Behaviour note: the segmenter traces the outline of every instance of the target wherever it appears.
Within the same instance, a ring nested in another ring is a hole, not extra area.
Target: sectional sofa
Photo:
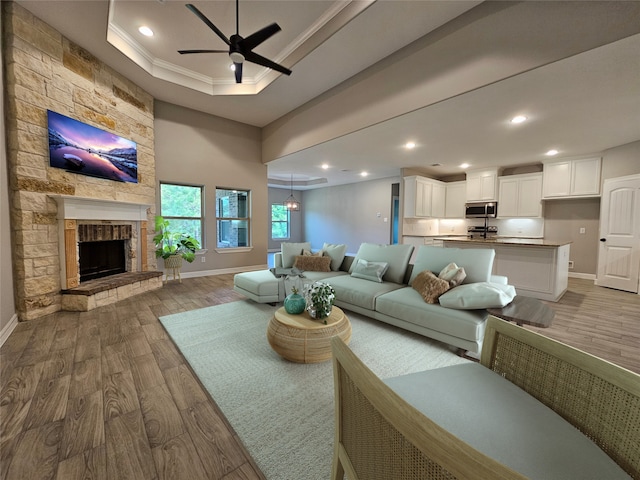
[[[506,278],[491,275],[495,252],[489,249],[464,249],[420,246],[413,265],[409,261],[414,247],[410,245],[382,245],[363,243],[355,256],[337,253],[325,244],[327,255],[332,255],[330,271],[304,271],[301,278],[294,278],[296,282],[307,283],[322,281],[331,284],[336,293],[335,305],[434,339],[475,354],[480,353],[487,315],[486,308],[507,305],[513,298],[515,291]],[[283,251],[276,255],[276,267],[273,271],[243,272],[234,277],[234,289],[257,302],[264,303],[281,302],[288,293],[286,276],[276,277],[279,270],[293,267],[291,255],[286,252],[283,243]],[[439,297],[439,303],[427,303],[422,294],[412,287],[420,272],[429,271],[436,275],[452,263],[463,268],[466,275],[462,283]],[[296,258],[311,249],[309,244],[295,244],[300,251]]]

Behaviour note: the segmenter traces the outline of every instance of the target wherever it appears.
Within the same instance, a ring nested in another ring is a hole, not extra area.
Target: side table
[[[511,303],[502,308],[487,308],[488,313],[504,320],[514,322],[520,326],[525,324],[537,327],[546,328],[550,326],[555,315],[555,312],[545,304],[537,299],[529,297],[516,295]]]

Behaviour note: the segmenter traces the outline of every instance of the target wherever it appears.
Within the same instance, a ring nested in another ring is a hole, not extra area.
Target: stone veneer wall
[[[11,206],[14,277],[17,310],[20,320],[33,319],[61,309],[60,264],[58,238],[57,204],[50,195],[67,195],[152,205],[148,210],[147,263],[149,270],[155,270],[156,264],[152,242],[155,208],[155,174],[153,97],[17,4],[2,1],[2,17],[4,34],[2,50],[5,76],[5,110]],[[47,109],[54,111],[130,139],[138,143],[138,184],[117,182],[80,175],[49,167]]]

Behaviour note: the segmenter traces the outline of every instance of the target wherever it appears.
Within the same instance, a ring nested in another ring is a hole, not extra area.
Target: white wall
[[[311,242],[313,250],[321,248],[324,242],[340,244],[346,244],[348,253],[356,253],[362,242],[385,244],[389,244],[391,237],[392,184],[401,182],[400,176],[377,180],[305,191],[302,200],[305,215],[304,240]]]

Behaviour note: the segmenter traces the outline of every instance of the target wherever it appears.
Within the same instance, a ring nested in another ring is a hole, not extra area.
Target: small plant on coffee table
[[[323,282],[316,282],[312,284],[306,284],[304,288],[304,294],[307,304],[307,311],[312,318],[319,319],[325,319],[323,323],[327,323],[326,318],[330,315],[333,305],[335,297],[335,291],[331,285]]]

